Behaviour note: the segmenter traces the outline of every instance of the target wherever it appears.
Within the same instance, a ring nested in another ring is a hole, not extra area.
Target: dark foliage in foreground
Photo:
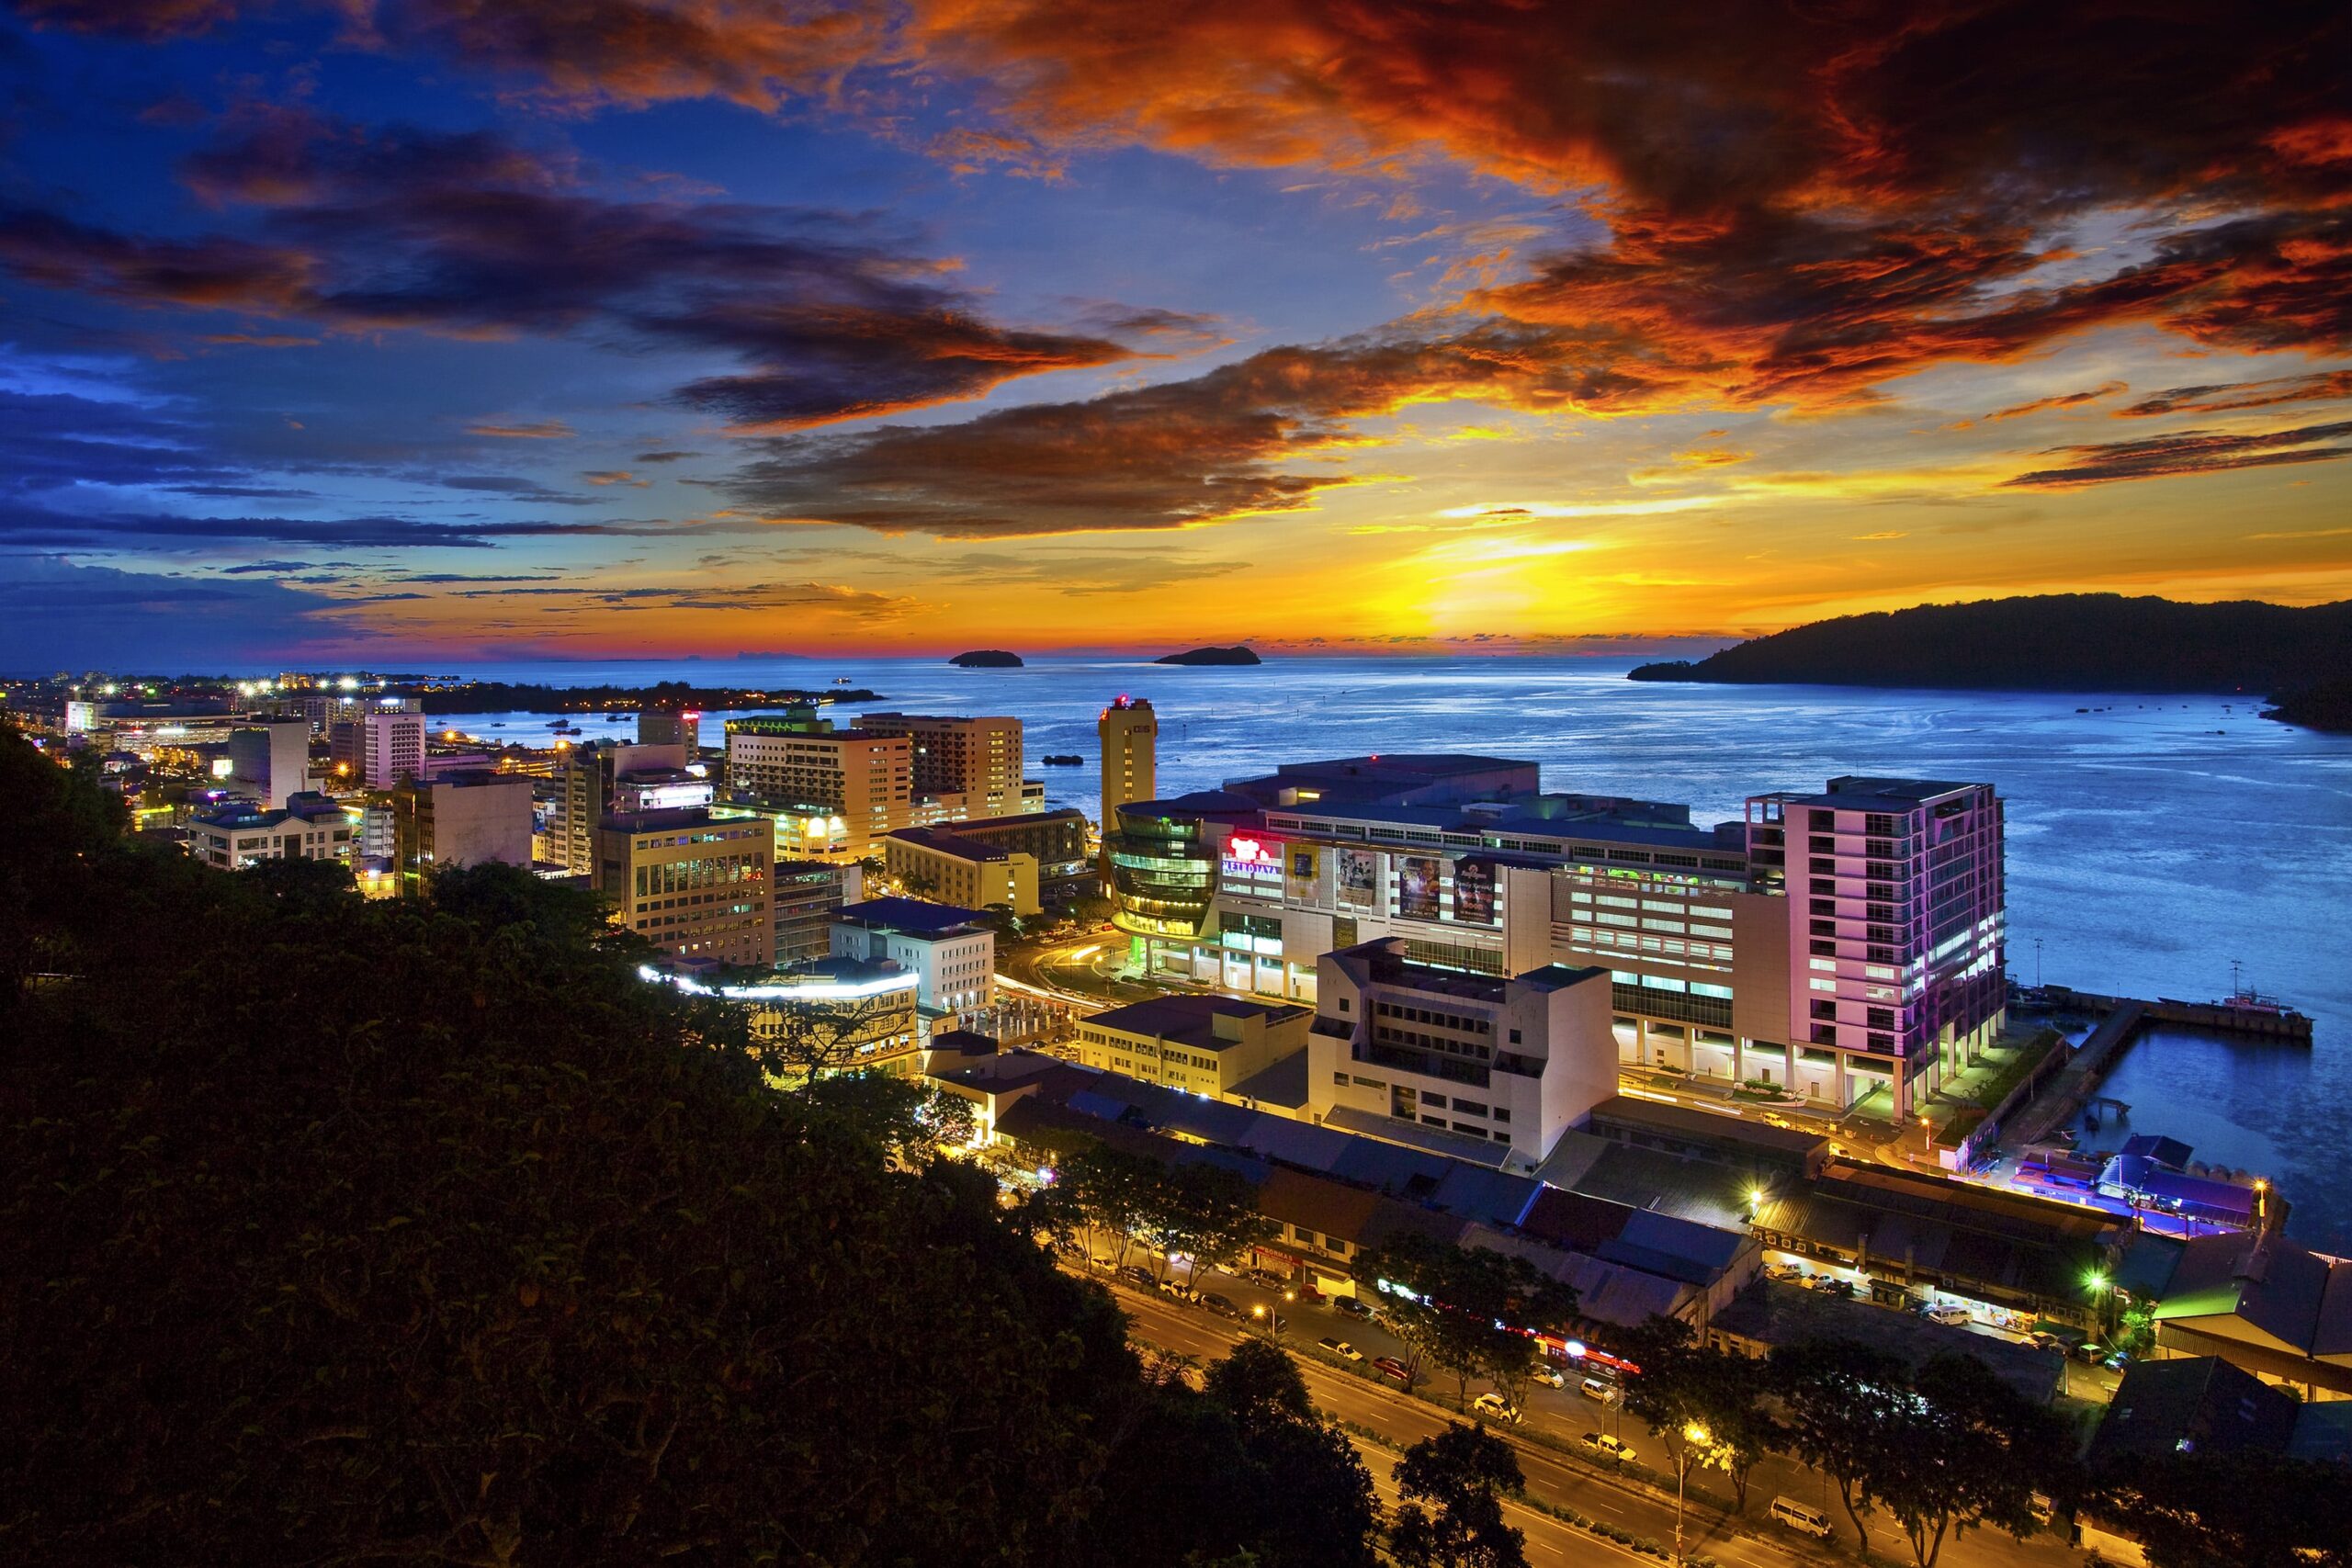
[[[992,1182],[953,1164],[898,1170],[868,1125],[764,1088],[725,1018],[631,977],[629,951],[586,900],[500,867],[446,876],[433,903],[362,904],[336,868],[294,863],[227,877],[124,842],[90,785],[0,734],[0,1560],[77,1563],[1079,1562],[1095,1561],[1107,1500],[1134,1490],[1140,1437],[1186,1412],[1231,1424],[1202,1396],[1147,1382],[1103,1292],[1061,1275],[998,1217]],[[1250,1548],[1264,1514],[1227,1508],[1186,1532],[1219,1555]]]

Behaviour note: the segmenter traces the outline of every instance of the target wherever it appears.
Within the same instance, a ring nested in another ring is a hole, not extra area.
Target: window
[[[1343,1072],[1334,1072],[1333,1077],[1334,1084],[1339,1087],[1346,1087],[1349,1082],[1349,1075]]]
[[[1509,1043],[1515,1045],[1522,1043],[1521,1031],[1516,1028],[1509,1030]]]
[[[1510,1120],[1510,1113],[1507,1109],[1496,1108],[1491,1114],[1491,1118],[1495,1122],[1508,1124]]]
[[[1342,998],[1338,999],[1338,1009],[1342,1015],[1351,1011],[1351,1003],[1349,998]]]

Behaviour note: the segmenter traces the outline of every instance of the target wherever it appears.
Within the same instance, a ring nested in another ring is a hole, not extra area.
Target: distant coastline
[[[1641,664],[1628,674],[1634,681],[1829,685],[1927,689],[2241,694],[2275,699],[2266,716],[2318,729],[2352,730],[2352,602],[2302,608],[2252,602],[2192,604],[2150,597],[2086,594],[2020,597],[1835,618],[1740,643],[1702,659]]]
[[[560,686],[534,682],[464,682],[447,684],[386,685],[379,694],[418,697],[428,712],[438,715],[507,713],[584,714],[604,711],[634,711],[644,708],[735,711],[780,706],[797,702],[864,704],[883,700],[881,694],[864,687],[822,689],[704,687],[668,681],[640,687],[614,684]]]

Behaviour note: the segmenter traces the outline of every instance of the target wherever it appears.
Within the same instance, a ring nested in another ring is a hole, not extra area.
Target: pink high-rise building
[[[1752,796],[1747,814],[1751,864],[1759,874],[1781,867],[1789,901],[1789,1037],[1792,1047],[1836,1055],[1838,1076],[1866,1092],[1875,1079],[1887,1087],[1891,1115],[1906,1119],[1952,1072],[1971,1062],[2000,1031],[2005,1007],[2003,807],[1991,785],[1871,777],[1840,777],[1823,794]]]

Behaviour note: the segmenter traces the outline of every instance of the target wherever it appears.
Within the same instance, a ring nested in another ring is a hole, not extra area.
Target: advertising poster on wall
[[[1335,876],[1338,902],[1350,907],[1370,909],[1378,906],[1379,858],[1374,852],[1340,847],[1333,852],[1336,857]]]
[[[1398,915],[1407,919],[1435,921],[1440,919],[1442,861],[1434,856],[1403,856],[1398,858]]]
[[[1495,917],[1495,868],[1491,863],[1464,860],[1456,863],[1454,876],[1453,918],[1457,922],[1484,925],[1493,925]]]
[[[1316,848],[1310,845],[1293,845],[1289,847],[1287,869],[1288,878],[1287,897],[1298,899],[1312,899],[1317,896],[1317,859]]]

